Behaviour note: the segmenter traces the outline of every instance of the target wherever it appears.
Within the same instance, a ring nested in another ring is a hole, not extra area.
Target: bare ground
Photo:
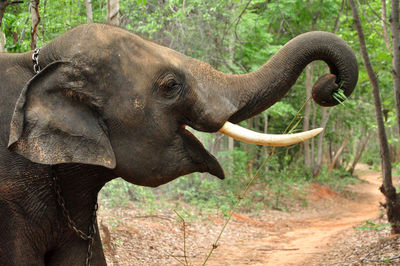
[[[268,210],[257,216],[251,216],[235,213],[220,241],[219,245],[208,260],[206,265],[375,265],[400,264],[400,238],[389,234],[389,226],[384,226],[385,221],[379,206],[383,199],[378,189],[381,182],[380,173],[370,170],[364,164],[357,168],[358,177],[367,181],[350,187],[352,199],[339,195],[325,187],[314,185],[310,194],[310,205],[307,209],[291,213]],[[109,265],[178,265],[185,260],[182,224],[172,210],[159,211],[153,215],[145,215],[135,207],[130,208],[100,209],[99,218],[106,257]],[[224,222],[224,217],[216,215],[203,220],[186,221],[186,259],[189,265],[202,265]],[[354,230],[358,226],[363,226],[367,220],[372,221],[362,230]]]

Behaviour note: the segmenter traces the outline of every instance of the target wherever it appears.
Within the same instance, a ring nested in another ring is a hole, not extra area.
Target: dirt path
[[[378,189],[380,185],[379,178],[380,174],[374,171],[369,170],[367,165],[360,165],[357,169],[358,177],[368,182],[356,185],[352,189],[357,195],[357,200],[353,201],[337,197],[332,197],[327,203],[325,200],[326,208],[320,206],[323,210],[317,213],[313,212],[307,212],[303,214],[295,214],[284,221],[282,226],[273,230],[266,230],[264,234],[246,243],[223,245],[220,246],[212,260],[206,265],[305,265],[307,260],[312,256],[329,251],[328,243],[331,238],[336,235],[345,230],[361,224],[367,220],[375,218],[379,215],[378,204],[384,199]]]
[[[380,183],[380,173],[371,170],[365,165],[359,165],[356,174],[366,182],[354,185],[346,197],[339,195],[323,186],[313,185],[310,195],[309,207],[298,212],[263,211],[262,215],[252,218],[236,213],[225,231],[217,248],[206,265],[218,266],[223,265],[324,265],[324,254],[333,253],[329,248],[337,242],[333,240],[352,231],[352,227],[364,224],[366,220],[372,220],[379,215],[379,202],[384,200],[378,190]],[[100,208],[99,219],[101,223],[101,232],[108,265],[180,265],[173,257],[184,260],[182,223],[176,217],[172,210],[162,210],[148,217],[142,214],[140,209],[134,205],[124,208]],[[187,259],[190,265],[202,265],[224,222],[222,216],[209,216],[206,221],[196,220],[187,223],[186,232],[186,251]],[[312,260],[311,264],[306,262]]]

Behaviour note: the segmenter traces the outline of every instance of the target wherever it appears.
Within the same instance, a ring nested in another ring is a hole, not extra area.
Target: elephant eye
[[[182,92],[184,85],[178,81],[176,76],[172,73],[167,73],[163,75],[157,80],[157,85],[159,93],[164,97],[170,99],[171,99],[177,96]]]

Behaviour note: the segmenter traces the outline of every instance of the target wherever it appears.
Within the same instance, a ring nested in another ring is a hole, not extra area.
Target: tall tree
[[[37,45],[38,33],[38,29],[40,21],[41,17],[40,19],[39,8],[40,0],[31,0],[30,3],[30,9],[32,17],[31,39],[31,49],[33,50],[35,49]]]
[[[385,42],[385,44],[388,50],[391,51],[393,51],[392,50],[388,33],[387,25],[387,21],[386,4],[386,0],[381,0],[381,18],[382,32],[382,36]]]
[[[305,75],[306,75],[305,81],[306,93],[306,101],[307,101],[306,105],[304,109],[303,132],[309,130],[309,124],[311,112],[311,102],[307,100],[311,97],[312,92],[313,80],[313,65],[311,64],[307,66]],[[305,166],[309,168],[311,168],[312,167],[310,149],[308,140],[307,140],[303,142],[304,150],[304,158]],[[311,27],[311,31],[315,31],[315,26],[317,22],[319,16],[321,12],[322,11],[318,10],[314,12]],[[309,5],[309,1],[308,4],[306,5]]]
[[[387,211],[388,220],[392,225],[392,233],[396,234],[400,233],[400,205],[399,194],[396,194],[396,190],[393,185],[392,180],[391,162],[389,148],[384,123],[382,111],[382,105],[379,92],[379,85],[377,76],[373,69],[368,53],[364,35],[360,18],[358,13],[358,9],[354,1],[355,0],[348,0],[352,11],[354,22],[358,36],[364,65],[366,69],[372,88],[372,92],[374,99],[375,111],[378,128],[378,134],[380,146],[381,159],[383,180],[383,184],[380,188],[381,192],[385,195],[386,202],[385,206]]]
[[[0,25],[1,27],[3,17],[7,6],[8,6],[9,2],[5,0],[0,0]]]
[[[14,1],[0,0],[0,27],[1,27],[4,14],[6,10],[7,6],[15,4],[23,3],[23,1]],[[6,40],[5,35],[0,29],[0,52],[5,52],[5,46]]]
[[[320,174],[322,163],[323,149],[324,131],[319,134],[318,138],[317,153],[317,158],[315,164],[313,168],[313,176],[317,176]],[[327,125],[330,115],[334,109],[330,109],[329,112],[326,107],[322,107],[322,115],[320,127],[325,129]]]
[[[0,0],[0,25],[1,27],[3,17],[6,9],[8,7],[6,6],[17,4],[23,3],[23,1],[14,1]]]
[[[7,5],[7,1],[3,0],[0,0],[0,26],[1,28],[2,21]],[[0,31],[0,52],[5,52],[5,47],[6,39],[4,33]]]
[[[397,119],[397,123],[399,138],[400,136],[400,36],[399,13],[399,0],[393,0],[392,3],[390,20],[393,49],[392,50],[393,53],[392,58],[393,69],[391,73],[392,74],[394,90]],[[382,5],[383,10],[384,5]]]
[[[86,10],[87,20],[88,22],[92,22],[93,20],[93,12],[91,0],[85,0],[85,4]]]
[[[317,144],[317,156],[316,160],[313,164],[313,176],[316,176],[315,177],[319,175],[321,170],[323,153],[323,141],[325,133],[325,130],[319,134]],[[331,109],[328,111],[326,107],[321,107],[321,123],[320,127],[325,129],[329,120],[329,119],[331,112],[335,109]],[[335,20],[332,32],[336,34],[339,29],[340,23],[340,17],[343,12],[345,5],[345,0],[343,0],[341,4],[341,7],[339,11]],[[329,69],[325,71],[329,73]],[[314,162],[314,158],[313,157],[313,162]]]
[[[366,130],[366,128],[365,127],[362,131],[361,138],[357,144],[356,152],[350,167],[349,166],[348,172],[353,175],[355,168],[363,153],[370,137],[371,135],[370,131]]]
[[[312,84],[313,78],[313,65],[311,64],[307,66],[306,71],[305,85],[306,87],[306,101],[308,101],[304,109],[303,127],[302,130],[304,131],[308,131],[309,129],[310,122],[311,108],[311,102],[307,100],[311,97],[313,82]],[[308,169],[312,167],[311,161],[311,157],[309,141],[307,140],[303,142],[304,150],[304,161],[305,165]]]
[[[120,25],[119,18],[119,10],[120,12],[119,4],[119,0],[107,0],[107,23],[113,25],[119,26]]]
[[[0,31],[0,53],[5,52],[6,52],[5,47],[6,42],[6,38],[4,33]]]

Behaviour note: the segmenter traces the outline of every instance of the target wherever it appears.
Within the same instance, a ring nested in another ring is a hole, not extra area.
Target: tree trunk
[[[89,23],[93,21],[93,17],[92,6],[91,0],[85,0],[85,4],[87,17],[87,20]]]
[[[331,172],[335,166],[340,156],[350,139],[350,137],[347,137],[343,142],[341,146],[336,153],[329,167],[328,172]],[[351,137],[351,134],[350,135]]]
[[[113,25],[119,26],[119,0],[107,0],[107,23]]]
[[[306,102],[311,97],[311,93],[313,84],[313,65],[311,64],[306,67],[306,74],[305,72],[306,78],[305,84],[306,88]],[[305,107],[304,110],[304,115],[303,126],[302,130],[304,131],[308,131],[309,129],[310,120],[311,108],[311,102],[308,102]],[[303,142],[304,150],[304,161],[305,165],[308,169],[312,167],[311,162],[311,158],[309,141],[307,140]]]
[[[388,220],[392,225],[392,233],[396,234],[400,233],[400,206],[399,195],[397,194],[392,182],[391,162],[390,157],[389,147],[385,130],[382,111],[382,106],[379,91],[378,79],[375,72],[373,70],[366,47],[365,39],[357,7],[354,0],[349,0],[349,2],[353,15],[355,25],[359,39],[360,47],[365,68],[366,68],[372,87],[372,91],[374,99],[375,110],[378,128],[378,134],[380,146],[381,159],[382,167],[383,183],[380,189],[385,196],[386,201],[385,205],[387,212]],[[393,46],[393,50],[398,49]]]
[[[306,101],[307,101],[311,98],[313,82],[313,65],[311,64],[306,67],[306,74],[305,72],[306,79],[305,83],[306,89]],[[311,162],[311,159],[313,159],[313,155],[311,158],[310,150],[309,141],[307,140],[303,142],[304,150],[304,158],[305,166],[308,168],[312,168],[313,166]],[[307,103],[304,110],[303,127],[303,131],[308,131],[309,129],[310,120],[311,108],[311,102],[307,102]],[[318,10],[314,12],[314,16],[312,20],[311,28],[311,32],[315,30],[315,26],[319,16],[320,12],[320,10]],[[308,4],[309,6],[309,1]]]
[[[14,1],[0,0],[0,27],[1,27],[4,14],[8,5],[23,3],[23,1]],[[3,34],[0,30],[0,52],[5,52],[6,36],[5,38],[4,32]]]
[[[0,0],[0,28],[2,24],[2,20],[7,6],[7,1],[3,0]],[[5,47],[6,39],[4,33],[3,34],[0,30],[0,52],[5,52]]]
[[[40,19],[39,8],[40,0],[31,0],[30,3],[30,10],[32,15],[32,19],[31,38],[31,48],[33,51],[36,47],[37,45],[38,33],[37,35],[38,30],[39,22],[40,24]]]
[[[27,17],[24,24],[25,26],[23,27],[20,35],[18,41],[19,44],[23,44],[22,43],[24,39],[26,29],[26,25],[28,25],[29,19],[29,17]]]
[[[311,102],[312,114],[311,128],[316,128],[316,122],[317,114],[316,116],[318,106],[316,104],[312,103]],[[314,169],[315,167],[315,138],[312,138],[311,141],[311,168]],[[322,131],[321,133],[323,133]]]
[[[386,8],[386,0],[381,0],[381,4],[382,8],[381,17],[382,33],[384,41],[386,46],[389,51],[393,51],[392,50],[390,43],[390,40],[388,35],[387,24],[386,26],[387,21]]]
[[[323,148],[323,144],[324,130],[318,137],[317,154],[317,158],[315,164],[313,164],[313,176],[316,177],[319,175],[321,168],[322,164]],[[345,0],[343,0],[339,11],[334,24],[332,32],[336,34],[339,29],[340,23],[340,16],[343,12],[345,5]],[[332,108],[328,113],[327,108],[323,107],[322,108],[322,118],[321,125],[320,127],[325,129],[327,124],[329,120],[330,115],[333,110]],[[329,155],[330,161],[331,163],[332,159],[332,154],[330,153]],[[331,144],[330,142],[329,149],[329,153],[330,151],[331,152]],[[330,70],[327,68],[326,73]]]
[[[391,73],[392,74],[394,90],[395,101],[398,133],[399,138],[400,136],[400,36],[399,13],[399,0],[393,0],[392,3],[390,22],[392,35],[393,50],[393,54],[392,59],[393,69]]]
[[[315,166],[313,170],[313,176],[315,177],[319,175],[322,163],[323,147],[323,145],[324,131],[320,133],[318,137],[318,141],[317,158]],[[321,128],[326,128],[327,122],[329,121],[329,117],[333,109],[329,109],[331,110],[328,113],[327,108],[323,107],[322,110],[322,117]]]
[[[2,24],[2,20],[6,9],[8,5],[8,2],[5,0],[0,0],[0,27]]]
[[[352,175],[353,175],[355,167],[362,155],[368,142],[370,135],[371,135],[369,131],[367,131],[365,136],[362,137],[357,146],[358,148],[356,151],[356,153],[351,166],[348,170],[348,172]]]
[[[264,111],[264,126],[263,133],[266,134],[268,133],[268,124],[269,126],[268,117],[268,110]],[[268,154],[268,146],[264,146],[264,156],[267,156]]]
[[[6,52],[5,47],[6,42],[6,38],[4,34],[4,32],[3,34],[0,30],[0,53],[5,52]]]
[[[0,26],[2,25],[2,21],[5,11],[7,7],[7,6],[16,4],[20,4],[24,2],[22,0],[20,1],[14,1],[0,0]]]

